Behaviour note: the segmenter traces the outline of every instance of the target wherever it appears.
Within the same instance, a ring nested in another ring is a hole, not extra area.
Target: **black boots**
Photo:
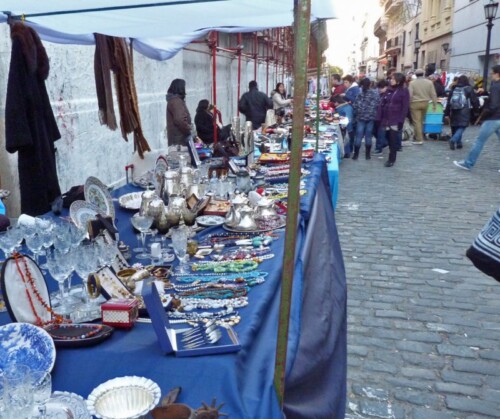
[[[352,158],[353,160],[357,160],[359,156],[360,146],[355,146],[354,149],[354,154]]]
[[[365,145],[365,156],[366,160],[370,160],[371,158],[371,147],[373,146],[369,145]]]

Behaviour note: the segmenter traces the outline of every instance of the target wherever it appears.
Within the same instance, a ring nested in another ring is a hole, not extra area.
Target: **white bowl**
[[[93,390],[89,396],[87,402],[87,406],[90,413],[98,418],[105,419],[137,419],[149,413],[158,403],[160,399],[161,393],[159,386],[154,382],[144,377],[126,376],[112,379],[100,385]]]

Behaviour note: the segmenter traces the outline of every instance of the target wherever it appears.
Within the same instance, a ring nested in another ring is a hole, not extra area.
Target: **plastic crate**
[[[425,123],[423,126],[423,132],[426,134],[431,133],[435,133],[439,134],[441,133],[443,124],[429,124]]]
[[[442,125],[443,121],[443,114],[441,113],[428,113],[425,115],[424,124],[438,124]]]

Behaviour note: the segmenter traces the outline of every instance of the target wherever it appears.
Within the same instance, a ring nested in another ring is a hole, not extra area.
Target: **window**
[[[406,32],[403,32],[402,39],[402,46],[401,55],[404,56],[405,54],[406,38]]]
[[[416,23],[415,28],[415,39],[420,39],[419,36],[419,23]]]

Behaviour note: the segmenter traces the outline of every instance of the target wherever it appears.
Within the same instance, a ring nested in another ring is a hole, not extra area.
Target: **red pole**
[[[258,48],[258,42],[257,33],[254,33],[254,50],[255,54],[254,69],[254,79],[256,82],[257,78],[257,74]]]
[[[237,84],[237,104],[238,102],[240,97],[241,85],[241,62],[242,42],[242,37],[241,33],[238,33],[237,37],[238,47],[237,45],[238,50],[237,55],[238,53],[238,65]],[[237,105],[237,114],[239,117],[239,109]]]
[[[280,81],[284,82],[285,78],[285,54],[286,32],[286,28],[283,28],[282,31],[283,31],[282,42],[282,80]]]
[[[212,58],[212,66],[213,88],[213,104],[214,108],[213,113],[213,123],[214,137],[214,141],[216,144],[218,139],[217,136],[217,126],[216,122],[217,114],[217,84],[216,73],[217,75],[216,68],[216,57],[218,41],[218,33],[212,32],[211,40]]]
[[[269,78],[269,44],[270,40],[269,37],[266,37],[267,42],[266,43],[266,94],[268,94]]]

